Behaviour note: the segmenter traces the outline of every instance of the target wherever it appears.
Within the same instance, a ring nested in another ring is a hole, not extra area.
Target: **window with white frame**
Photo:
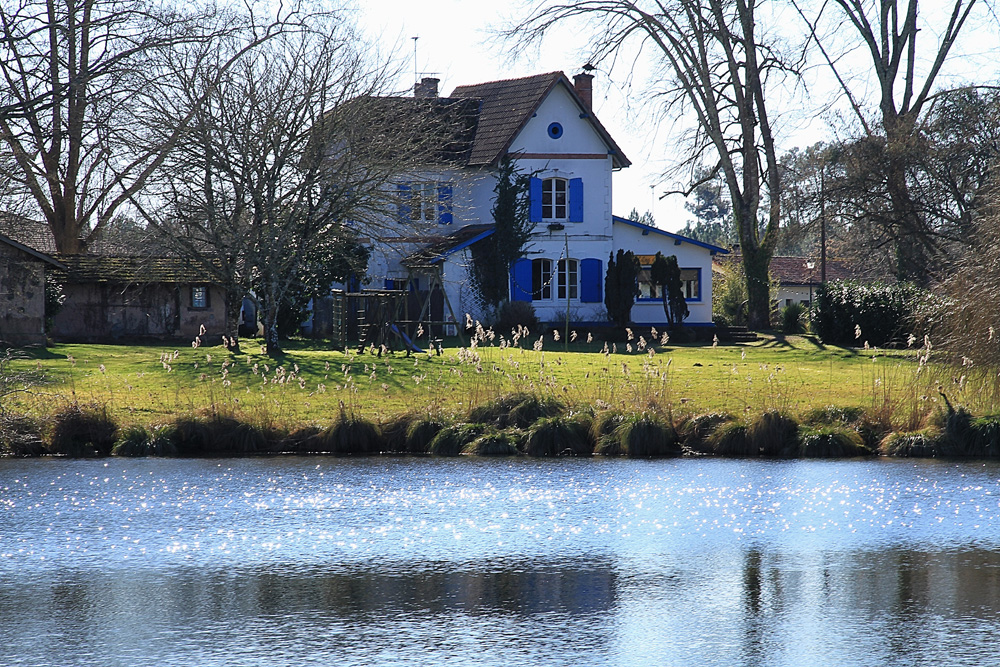
[[[566,179],[558,178],[547,178],[542,181],[542,220],[568,220],[568,183]]]
[[[437,202],[438,198],[437,189],[437,184],[434,182],[415,182],[411,184],[411,192],[410,213],[412,221],[425,222],[435,222],[437,219]]]
[[[576,259],[560,259],[557,264],[557,299],[575,299],[579,298],[579,278],[578,263]]]
[[[552,299],[552,261],[548,259],[532,259],[532,300]]]
[[[692,301],[700,300],[700,271],[697,269],[685,269],[681,268],[681,274],[682,288],[684,292],[685,300]]]
[[[700,301],[700,271],[696,268],[682,268],[680,274],[682,291],[687,301]],[[661,287],[653,282],[651,278],[651,266],[642,266],[638,277],[639,299],[663,299]]]

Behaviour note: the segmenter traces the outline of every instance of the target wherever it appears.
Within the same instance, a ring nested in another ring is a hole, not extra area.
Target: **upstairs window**
[[[398,204],[398,221],[405,224],[414,222],[427,223],[451,224],[453,220],[452,205],[453,189],[451,184],[432,181],[417,181],[397,184]]]
[[[530,178],[530,220],[537,223],[546,222],[554,223],[569,222],[583,222],[583,182],[581,178],[573,178],[569,179],[556,177],[542,179],[535,177]]]
[[[568,195],[567,180],[560,178],[549,178],[542,181],[542,216],[543,220],[566,220],[568,216]]]
[[[437,219],[437,211],[438,201],[437,184],[433,182],[415,182],[411,184],[411,198],[410,211],[412,220],[420,222],[435,222]]]

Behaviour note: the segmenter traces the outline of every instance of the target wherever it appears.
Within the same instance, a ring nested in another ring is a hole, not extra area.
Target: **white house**
[[[481,314],[467,277],[471,246],[493,232],[492,210],[496,167],[505,154],[514,157],[521,172],[530,174],[530,216],[536,227],[524,257],[511,267],[496,266],[497,271],[509,272],[511,300],[530,301],[542,322],[562,322],[568,314],[573,323],[605,323],[604,284],[608,258],[619,249],[632,250],[645,265],[645,280],[640,278],[641,295],[632,313],[636,324],[661,324],[666,321],[662,306],[648,280],[648,267],[657,252],[676,256],[683,272],[690,313],[685,325],[711,325],[712,256],[727,250],[612,215],[612,174],[631,163],[591,111],[591,74],[577,74],[572,82],[560,71],[526,77],[457,87],[449,98],[437,98],[437,79],[425,79],[415,87],[415,100],[435,98],[459,111],[464,123],[462,134],[468,144],[449,151],[449,157],[399,181],[399,226],[374,241],[369,268],[370,286],[410,290],[432,305],[427,319],[463,319],[466,313],[479,320]]]

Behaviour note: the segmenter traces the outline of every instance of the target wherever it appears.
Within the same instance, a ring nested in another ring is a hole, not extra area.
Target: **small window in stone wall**
[[[191,286],[191,308],[196,309],[205,309],[209,307],[209,297],[208,288],[205,286]]]

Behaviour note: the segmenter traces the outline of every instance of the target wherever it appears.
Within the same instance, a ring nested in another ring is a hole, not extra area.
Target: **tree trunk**
[[[907,182],[906,168],[912,153],[911,144],[914,140],[915,128],[906,116],[901,117],[888,110],[883,114],[886,131],[886,184],[895,219],[896,270],[898,281],[911,282],[922,285],[927,283],[929,262],[927,252],[934,244],[917,210]]]
[[[243,295],[241,291],[227,290],[226,316],[225,319],[223,340],[224,344],[228,351],[235,354],[241,352],[239,342],[239,328],[241,321],[241,314]]]
[[[743,247],[741,251],[748,298],[748,328],[755,330],[770,329],[770,314],[771,308],[769,286],[769,276],[768,269],[772,254],[770,249],[758,247]]]

